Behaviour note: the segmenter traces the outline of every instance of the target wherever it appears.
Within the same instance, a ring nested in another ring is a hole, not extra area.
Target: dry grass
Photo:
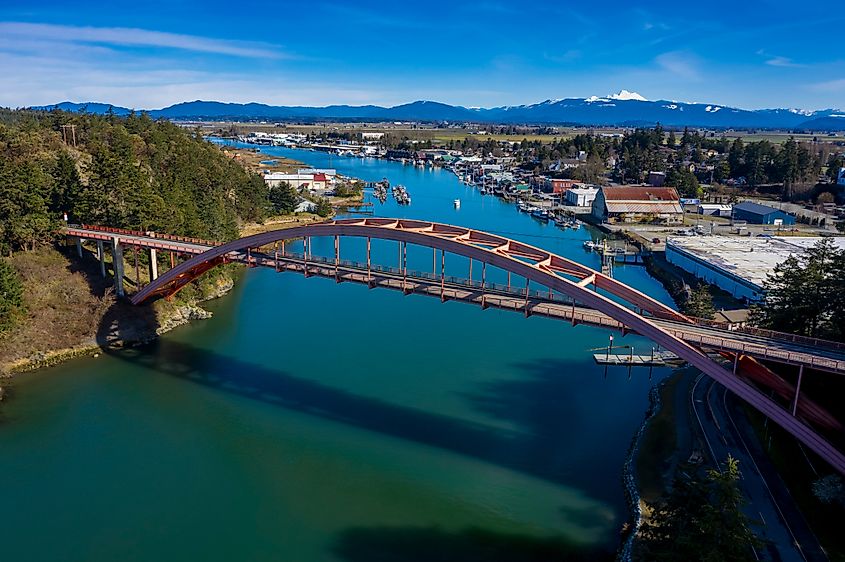
[[[78,265],[56,250],[47,248],[32,252],[23,252],[13,255],[9,261],[18,273],[24,285],[24,297],[27,313],[18,326],[0,340],[0,364],[4,365],[32,355],[37,352],[47,352],[94,342],[100,319],[113,302],[105,280],[93,287],[83,272],[78,271]]]

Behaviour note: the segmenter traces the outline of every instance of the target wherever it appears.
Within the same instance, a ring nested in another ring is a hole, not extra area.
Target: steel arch
[[[738,378],[700,350],[662,329],[641,314],[589,288],[601,289],[637,308],[652,315],[684,321],[690,320],[667,306],[624,284],[583,265],[527,244],[474,229],[417,220],[370,218],[331,221],[256,234],[215,247],[178,265],[138,292],[131,300],[136,305],[156,296],[170,296],[204,272],[227,259],[241,259],[244,251],[285,240],[316,236],[360,237],[396,241],[425,246],[485,262],[560,292],[591,308],[601,311],[674,353],[724,386],[782,427],[839,471],[845,475],[845,456],[816,432],[750,385]]]

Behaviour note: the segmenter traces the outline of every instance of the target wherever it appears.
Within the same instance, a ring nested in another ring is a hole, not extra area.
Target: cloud
[[[699,81],[702,79],[692,56],[679,51],[672,51],[660,55],[655,58],[655,63],[663,70],[677,77],[690,81]]]
[[[104,45],[116,47],[143,47],[164,48],[249,58],[286,58],[290,56],[275,46],[255,43],[214,39],[191,35],[169,33],[135,28],[109,27],[83,27],[36,23],[8,22],[0,22],[0,36],[8,40],[20,40],[32,42],[46,42],[56,44],[85,45]]]
[[[837,79],[829,81],[821,82],[810,85],[810,89],[814,91],[821,92],[845,92],[845,79]]]

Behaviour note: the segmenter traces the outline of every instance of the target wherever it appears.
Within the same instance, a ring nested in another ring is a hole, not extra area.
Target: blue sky
[[[605,95],[627,88],[648,98],[727,104],[744,107],[845,108],[845,13],[840,2],[825,0],[808,2],[760,1],[653,2],[639,6],[624,1],[582,2],[482,1],[376,2],[368,0],[344,1],[273,2],[207,0],[201,3],[120,0],[107,3],[3,0],[0,6],[0,105],[13,107],[70,101],[99,101],[137,108],[155,108],[193,99],[297,105],[323,105],[335,103],[393,105],[423,98],[473,107],[531,103],[548,99]]]

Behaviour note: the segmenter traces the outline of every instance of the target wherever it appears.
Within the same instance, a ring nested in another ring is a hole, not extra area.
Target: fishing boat
[[[455,209],[459,209],[461,205],[461,203],[460,199],[455,199],[453,202]]]
[[[586,250],[591,251],[595,249],[596,248],[596,244],[592,240],[588,240],[583,243],[583,246]]]
[[[540,208],[535,208],[531,211],[531,215],[534,217],[544,221],[549,221],[549,215],[547,210]]]

